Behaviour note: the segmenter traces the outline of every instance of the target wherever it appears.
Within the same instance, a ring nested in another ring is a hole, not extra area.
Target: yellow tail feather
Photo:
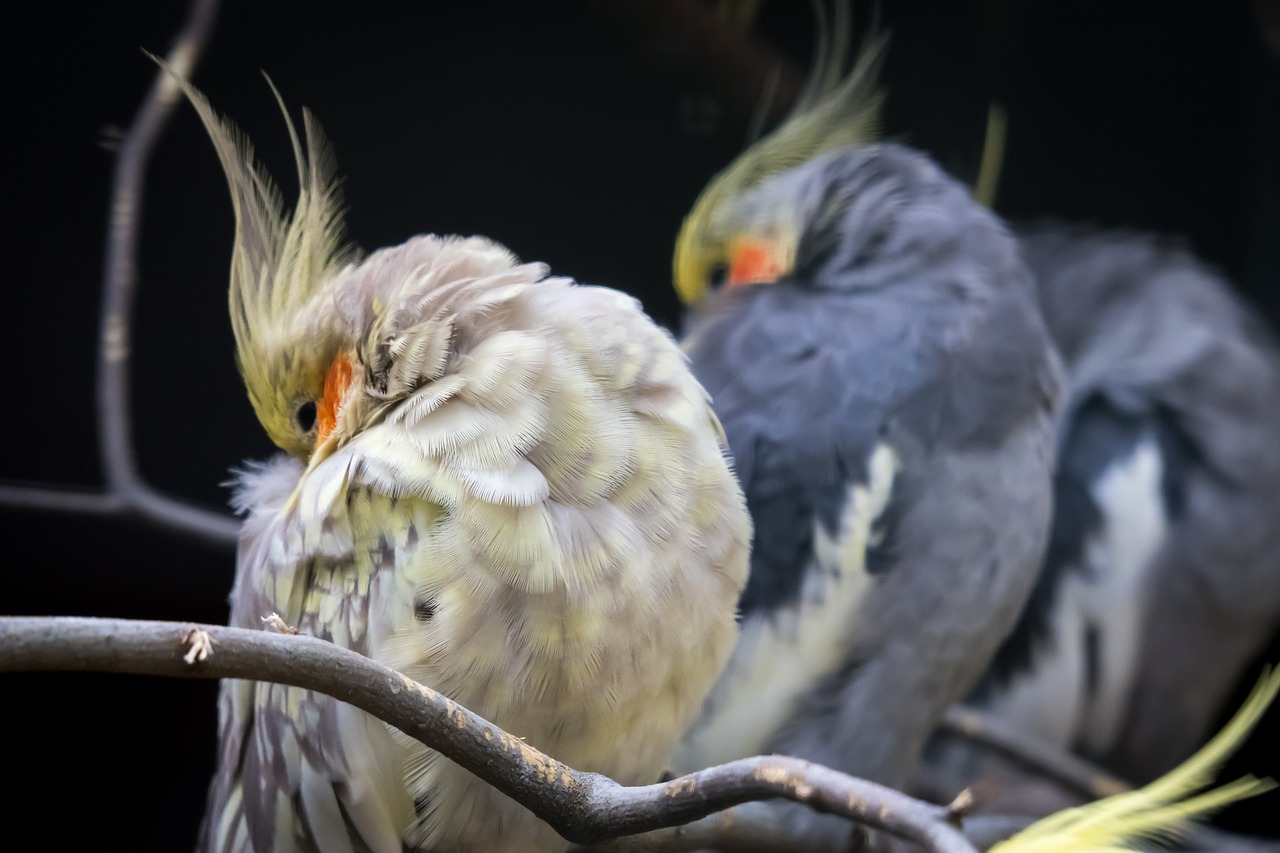
[[[1145,787],[1051,815],[991,849],[991,853],[1119,853],[1138,849],[1134,843],[1172,840],[1191,830],[1193,820],[1202,818],[1231,803],[1270,791],[1278,786],[1275,781],[1248,776],[1207,792],[1194,793],[1212,782],[1220,767],[1248,736],[1280,690],[1280,669],[1265,672],[1241,709],[1215,737],[1182,764]]]

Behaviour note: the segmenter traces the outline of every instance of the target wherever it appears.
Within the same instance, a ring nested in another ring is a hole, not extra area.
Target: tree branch
[[[149,156],[180,94],[174,78],[162,70],[158,72],[132,124],[121,140],[116,159],[109,211],[97,360],[98,437],[106,485],[104,492],[62,490],[51,487],[0,486],[0,505],[52,511],[85,512],[101,515],[134,515],[217,544],[235,544],[239,524],[234,519],[159,493],[142,481],[135,457],[130,409],[130,368],[133,310],[136,295],[138,226]],[[167,63],[182,76],[189,78],[210,31],[220,0],[193,0],[187,19],[168,56]]]
[[[145,488],[139,477],[132,440],[132,427],[129,407],[133,309],[136,295],[138,222],[145,186],[147,164],[156,141],[181,93],[172,76],[161,71],[156,76],[133,122],[119,146],[113,178],[102,286],[103,294],[98,346],[98,408],[101,451],[108,489],[127,496]],[[189,78],[209,31],[220,0],[193,0],[186,22],[167,58],[176,73]]]
[[[1059,749],[1032,736],[991,715],[963,706],[949,707],[941,725],[944,730],[975,743],[1001,755],[1026,769],[1064,786],[1069,790],[1094,800],[1133,790],[1127,783],[1088,761]]]
[[[941,725],[944,730],[1004,757],[1025,770],[1048,781],[1067,794],[1095,800],[1134,790],[1130,784],[1092,763],[1036,738],[987,713],[963,706],[953,706],[948,711]],[[1274,842],[1228,832],[1203,825],[1194,825],[1186,838],[1187,846],[1179,849],[1212,850],[1221,853],[1251,853],[1274,849]],[[981,850],[1025,828],[1043,815],[1038,813],[1032,815],[981,814],[967,818],[965,828],[967,838]]]
[[[450,758],[529,809],[573,843],[584,844],[678,826],[743,803],[766,799],[785,799],[848,818],[914,842],[930,853],[975,853],[955,824],[952,811],[808,762],[780,756],[756,757],[725,764],[652,786],[624,787],[598,774],[577,771],[544,754],[435,691],[352,651],[306,636],[185,623],[62,617],[0,617],[0,672],[39,671],[90,671],[202,678],[239,678],[270,681],[322,692],[363,709]]]
[[[796,838],[791,828],[777,820],[777,816],[757,803],[748,803],[683,825],[615,839],[589,848],[592,853],[700,853],[711,849],[719,853],[777,853],[781,851],[802,850],[806,853],[848,853],[848,843],[842,844],[839,849],[827,849],[811,840]]]
[[[128,495],[117,491],[87,491],[79,489],[66,489],[55,486],[28,486],[0,483],[0,507],[124,518],[135,517],[148,521],[161,528],[172,530],[218,546],[234,546],[237,541],[240,524],[234,517],[216,512],[164,495],[144,486]]]
[[[0,484],[0,506],[28,508],[36,510],[79,513],[95,515],[120,515],[125,508],[125,502],[120,495],[65,489],[52,486],[27,486]]]

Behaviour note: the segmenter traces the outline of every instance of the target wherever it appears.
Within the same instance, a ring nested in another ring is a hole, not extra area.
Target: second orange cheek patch
[[[728,286],[735,286],[773,282],[785,274],[778,260],[775,246],[769,242],[748,242],[739,244],[733,251],[727,281]]]

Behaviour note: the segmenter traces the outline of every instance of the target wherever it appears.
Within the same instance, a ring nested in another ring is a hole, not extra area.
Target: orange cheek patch
[[[335,427],[341,402],[352,380],[353,368],[351,361],[346,355],[339,355],[329,367],[325,379],[323,394],[317,408],[317,446],[324,442]]]
[[[779,261],[775,246],[770,241],[740,243],[734,248],[726,282],[728,286],[739,286],[775,282],[784,275],[785,271]]]

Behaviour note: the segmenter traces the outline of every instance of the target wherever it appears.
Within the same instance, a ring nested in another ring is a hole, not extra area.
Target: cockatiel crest
[[[753,232],[746,232],[735,208],[740,198],[770,178],[835,149],[874,141],[878,136],[884,96],[878,80],[888,43],[888,35],[872,35],[860,50],[854,67],[845,75],[849,46],[850,16],[847,2],[836,2],[832,29],[828,32],[820,2],[814,5],[818,12],[817,57],[801,98],[785,121],[746,150],[708,183],[684,220],[676,242],[673,271],[676,290],[685,304],[697,306],[721,277],[739,285],[786,272],[794,257],[800,224],[776,218]]]
[[[623,293],[552,277],[488,239],[421,235],[362,259],[343,246],[338,196],[328,149],[309,114],[303,144],[290,125],[301,185],[298,207],[287,216],[270,179],[252,163],[251,149],[186,81],[179,81],[215,142],[237,211],[230,302],[240,365],[256,413],[274,442],[290,454],[242,473],[235,501],[244,515],[230,623],[255,628],[272,612],[300,631],[367,655],[432,687],[571,766],[633,784],[656,782],[677,739],[699,710],[737,639],[736,604],[746,579],[751,520],[729,463],[722,429],[676,342]],[[565,842],[520,806],[458,766],[362,712],[327,696],[276,684],[226,680],[220,703],[220,765],[211,788],[201,847],[212,850],[555,851]]]
[[[296,159],[300,192],[293,215],[284,212],[281,196],[270,176],[255,165],[252,146],[231,124],[220,121],[205,98],[182,80],[178,81],[211,134],[230,187],[236,218],[229,298],[238,362],[254,409],[273,442],[292,455],[306,458],[333,425],[335,399],[323,406],[326,381],[339,348],[333,330],[325,328],[324,320],[334,307],[324,296],[338,269],[358,259],[358,252],[344,244],[341,200],[331,151],[311,112],[304,110],[305,149],[277,91],[271,86],[284,113]],[[336,388],[339,376],[334,375],[329,383]]]

